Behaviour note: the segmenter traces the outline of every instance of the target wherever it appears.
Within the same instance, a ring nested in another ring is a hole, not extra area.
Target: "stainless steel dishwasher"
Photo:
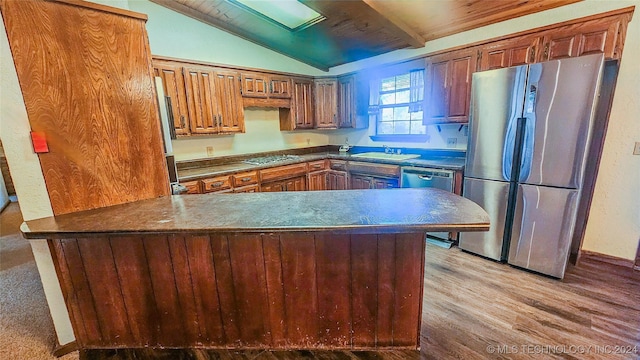
[[[448,191],[453,193],[454,187],[454,171],[442,169],[415,167],[401,167],[401,179],[400,186],[403,188],[436,188]],[[450,238],[450,233],[446,232],[434,232],[432,233],[426,233],[427,241],[436,245],[448,248],[454,243]]]

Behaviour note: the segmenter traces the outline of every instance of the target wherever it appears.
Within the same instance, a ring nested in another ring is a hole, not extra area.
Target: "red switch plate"
[[[47,144],[46,137],[44,132],[33,132],[32,130],[31,134],[30,132],[33,146],[35,153],[48,153],[49,149]]]

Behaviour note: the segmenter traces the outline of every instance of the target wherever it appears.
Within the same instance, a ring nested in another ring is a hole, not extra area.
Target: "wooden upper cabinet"
[[[432,56],[426,59],[426,87],[425,94],[426,114],[424,124],[461,123],[468,122],[468,114],[471,77],[476,68],[478,53],[476,48],[469,48]]]
[[[346,76],[338,77],[338,127],[343,128],[354,128],[356,121],[356,105],[357,107],[356,99],[357,95],[356,90],[356,75],[350,75]]]
[[[223,69],[215,69],[215,97],[218,103],[217,105],[218,111],[217,117],[218,127],[218,133],[241,133],[245,132],[244,119],[244,110],[241,97],[240,76],[239,72]]]
[[[294,125],[293,129],[307,129],[315,127],[314,114],[315,103],[314,94],[314,83],[312,79],[294,78],[293,81],[293,94],[291,107],[291,111],[293,119],[291,119]]]
[[[270,75],[269,80],[269,97],[276,98],[291,98],[292,94],[292,90],[291,89],[292,85],[292,81],[290,77]]]
[[[494,42],[487,45],[480,50],[480,60],[478,68],[482,71],[534,63],[537,59],[540,39],[538,36],[523,36]]]
[[[292,81],[290,77],[257,72],[242,72],[242,96],[246,97],[261,98],[281,98],[286,99],[291,98],[292,92]]]
[[[320,79],[315,81],[315,112],[316,128],[338,128],[337,111],[337,79]]]
[[[190,122],[190,134],[211,134],[244,132],[244,110],[242,106],[240,87],[240,76],[238,72],[210,67],[185,66],[182,71],[185,80],[186,96]]]
[[[564,26],[544,32],[541,36],[542,38],[543,49],[540,53],[539,57],[539,61],[544,61],[585,55],[597,53],[604,53],[606,59],[615,59],[620,58],[622,45],[621,34],[626,28],[628,14],[614,16],[601,18]]]
[[[154,60],[153,63],[155,76],[161,77],[163,84],[164,95],[170,98],[170,109],[173,119],[173,123],[175,130],[177,136],[190,135],[189,122],[189,118],[184,78],[183,79],[182,67],[179,63],[164,61],[160,61]]]
[[[242,82],[242,96],[247,97],[268,98],[268,83],[267,85],[268,78],[266,74],[257,73],[249,72],[243,72],[241,76]]]
[[[204,67],[183,67],[183,75],[185,79],[185,84],[187,101],[190,123],[190,130],[192,134],[214,134],[218,132],[219,123],[218,116],[221,110],[218,107],[218,103],[215,98],[215,87],[214,73],[212,68]]]

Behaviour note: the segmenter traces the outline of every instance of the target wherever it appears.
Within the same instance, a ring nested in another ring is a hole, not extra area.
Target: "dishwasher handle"
[[[418,175],[418,177],[419,179],[429,181],[433,179],[433,175]]]

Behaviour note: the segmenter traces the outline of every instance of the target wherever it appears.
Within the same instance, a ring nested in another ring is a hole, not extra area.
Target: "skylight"
[[[229,0],[233,3],[249,11],[253,12],[289,29],[295,31],[303,29],[325,19],[322,15],[296,0]]]

